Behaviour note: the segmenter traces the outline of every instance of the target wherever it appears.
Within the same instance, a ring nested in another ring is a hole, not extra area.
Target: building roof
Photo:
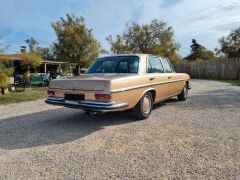
[[[1,57],[4,58],[14,60],[21,60],[21,58],[19,54],[1,54]]]
[[[1,54],[0,57],[7,58],[5,59],[17,60],[21,61],[22,60],[19,54]],[[75,63],[63,62],[57,61],[45,60],[47,59],[42,59],[43,64],[73,64]]]

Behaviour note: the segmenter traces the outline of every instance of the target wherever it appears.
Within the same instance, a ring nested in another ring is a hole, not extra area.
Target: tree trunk
[[[28,85],[29,85],[30,75],[30,71],[29,70],[22,76],[24,76],[23,79],[24,77],[23,87],[25,92]]]

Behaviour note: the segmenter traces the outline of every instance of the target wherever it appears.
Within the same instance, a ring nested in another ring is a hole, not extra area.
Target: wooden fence
[[[184,62],[178,63],[174,65],[176,72],[181,72],[188,73],[191,77],[192,78],[214,79],[223,80],[235,80],[240,79],[240,58],[235,58],[233,59],[224,59],[209,61],[188,62]]]

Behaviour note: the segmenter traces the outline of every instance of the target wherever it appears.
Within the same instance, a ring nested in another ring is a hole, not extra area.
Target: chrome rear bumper
[[[44,101],[48,104],[62,106],[70,108],[76,108],[91,111],[108,111],[115,110],[129,106],[128,105],[128,103],[124,103],[116,104],[112,102],[105,102],[87,101],[83,101],[67,100],[62,99],[64,98],[59,98],[49,97]]]

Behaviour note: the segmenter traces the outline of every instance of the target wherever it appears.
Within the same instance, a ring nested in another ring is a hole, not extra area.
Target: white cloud
[[[23,32],[27,35],[32,36],[39,40],[44,44],[49,43],[56,38],[49,22],[55,21],[67,13],[84,16],[89,27],[93,28],[93,32],[96,37],[103,45],[103,47],[109,47],[105,39],[107,35],[121,33],[125,26],[126,22],[136,21],[142,23],[147,23],[156,18],[167,21],[169,25],[174,28],[176,40],[182,45],[180,52],[183,56],[188,53],[192,37],[195,38],[204,46],[213,50],[218,45],[217,40],[222,36],[228,34],[231,29],[240,26],[240,0],[203,0],[199,1],[193,0],[151,0],[147,1],[141,0],[104,0],[100,1],[94,0],[85,1],[81,0],[54,0],[50,1],[44,0],[40,1],[20,0],[22,1],[12,0],[2,0],[0,8],[0,28],[12,29],[13,37],[19,32]],[[7,41],[12,38],[11,35],[5,39]]]
[[[217,45],[217,40],[222,36],[228,34],[230,29],[235,28],[240,26],[240,18],[239,14],[240,10],[240,0],[231,0],[227,1],[223,0],[203,0],[199,1],[191,0],[183,0],[171,6],[168,6],[168,8],[161,8],[161,3],[157,1],[153,3],[145,2],[145,7],[142,12],[141,19],[142,22],[147,22],[151,19],[156,18],[162,19],[167,21],[169,25],[173,27],[175,31],[176,40],[180,42],[182,46],[181,51],[181,55],[186,55],[188,51],[192,38],[196,38],[205,46],[213,50]]]

